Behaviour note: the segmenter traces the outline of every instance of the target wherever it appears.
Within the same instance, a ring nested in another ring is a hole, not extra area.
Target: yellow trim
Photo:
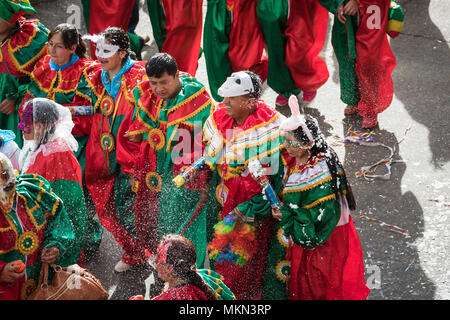
[[[149,131],[148,130],[147,140],[148,144],[152,147],[152,149],[159,151],[160,150],[164,147],[166,140],[166,138],[164,134],[161,129],[156,128],[154,128]],[[157,144],[156,145],[152,139],[152,138],[155,135],[159,136],[160,142]]]
[[[297,189],[283,190],[282,194],[292,193],[301,192],[317,187],[317,186],[329,181],[332,179],[331,175],[311,185]],[[342,176],[344,174],[343,171],[337,172],[339,173],[337,174]],[[300,171],[295,171],[298,172],[302,172]]]
[[[147,132],[149,131],[146,129],[140,129],[142,130],[128,131],[128,135],[132,136],[146,133]]]
[[[277,132],[274,134],[273,134],[261,141],[254,142],[250,144],[244,144],[244,146],[241,146],[235,147],[234,144],[230,147],[230,150],[234,152],[235,151],[243,150],[251,148],[268,143],[268,142],[276,139],[279,137],[279,133]]]
[[[47,53],[47,47],[45,46],[42,48],[40,52],[31,59],[24,64],[25,65],[20,65],[16,58],[14,56],[12,52],[10,52],[10,44],[8,47],[9,56],[17,70],[29,76],[33,73],[32,72],[28,72],[23,69],[27,68],[30,65],[35,63],[38,60],[44,57]]]
[[[40,80],[36,78],[35,74],[33,71],[31,74],[32,81],[33,79],[34,83],[36,83],[41,91],[46,93],[47,94],[47,98],[51,95],[53,94],[53,89],[56,81],[59,77],[59,73],[57,73],[57,76],[53,78],[48,89],[43,87],[43,86]],[[42,72],[45,73],[44,65],[43,65],[39,68],[42,68]]]
[[[168,116],[171,112],[172,113],[178,109],[182,106],[190,102],[194,99],[198,97],[200,95],[205,92],[205,87],[202,87],[201,89],[194,94],[192,95],[188,98],[184,100],[170,109],[168,111]]]
[[[185,121],[186,120],[191,118],[199,113],[205,109],[208,105],[212,104],[212,99],[210,98],[207,102],[198,108],[193,112],[189,114],[184,117],[168,123],[167,126],[168,127]],[[192,126],[192,124],[188,123],[185,124]]]
[[[154,192],[160,192],[162,189],[162,179],[160,175],[156,172],[149,172],[146,174],[145,181],[148,189]],[[155,186],[151,185],[150,182],[150,178],[154,178],[153,177],[157,179],[157,185]]]
[[[89,97],[86,95],[77,90],[75,91],[75,95],[77,95],[82,98],[88,101],[91,101],[90,97]]]
[[[393,20],[389,20],[388,22],[387,31],[394,31],[401,32],[404,26],[404,22],[403,21]]]
[[[171,147],[171,143],[174,137],[178,130],[179,125],[178,124],[174,126],[176,127],[174,127],[173,132],[167,143],[166,150],[166,152],[169,152]]]
[[[155,128],[148,124],[141,118],[139,114],[139,110],[142,110],[152,121],[157,122],[162,108],[163,99],[158,102],[157,109],[157,114],[155,118],[150,114],[147,108],[143,107],[140,98],[137,103],[138,103],[138,110],[137,117],[138,121],[146,127],[150,129]],[[159,121],[162,123],[164,122]]]
[[[317,205],[326,201],[331,200],[336,198],[335,194],[333,192],[333,194],[326,196],[315,201],[308,205],[302,207],[302,208],[307,209],[309,209]],[[344,191],[341,193],[339,194],[343,195],[346,195],[346,190],[342,190]]]
[[[23,233],[18,237],[17,242],[19,252],[24,255],[30,255],[34,253],[38,248],[40,243],[38,235],[34,232],[32,231],[28,231]],[[27,239],[31,239],[32,243],[29,249],[23,246],[23,242]]]
[[[232,142],[238,138],[239,137],[247,133],[258,129],[272,123],[279,118],[279,114],[275,114],[269,121],[261,123],[251,128],[244,131],[242,131],[235,135],[230,142]]]
[[[287,282],[287,280],[289,276],[282,273],[282,267],[287,266],[291,267],[290,266],[290,261],[286,260],[283,260],[279,262],[275,268],[276,274],[279,280],[280,280],[283,282]]]
[[[14,246],[7,250],[0,250],[0,254],[4,254],[15,250],[17,249],[17,244],[18,232],[13,222],[9,216],[7,215],[9,214],[4,214],[4,216],[10,225],[10,227],[8,227],[0,229],[0,232],[6,232],[10,230],[14,231],[14,232],[16,236],[16,240]]]

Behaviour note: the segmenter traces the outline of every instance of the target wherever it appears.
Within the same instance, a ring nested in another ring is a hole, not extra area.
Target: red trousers
[[[357,58],[355,66],[355,70],[358,80],[360,95],[360,100],[358,106],[359,112],[364,118],[373,116],[385,110],[391,104],[393,97],[393,81],[391,75],[396,65],[396,61],[389,44],[386,31],[388,22],[388,12],[390,0],[361,0],[359,9],[360,23],[356,33],[356,46]]]
[[[328,19],[328,11],[316,0],[305,0],[299,1],[291,0],[289,6],[289,14],[285,35],[287,39],[285,63],[289,70],[294,81],[296,87],[303,91],[310,92],[315,91],[328,81],[329,75],[326,62],[318,55],[322,49],[326,38]]]
[[[256,14],[256,10],[257,0],[235,0],[233,4],[232,15],[232,21],[231,30],[229,35],[230,39],[228,54],[232,68],[235,72],[245,70],[249,70],[259,75],[262,82],[266,82],[268,71],[268,57],[263,55],[264,43],[259,21]]]
[[[177,63],[179,70],[190,73],[191,75],[195,76],[197,70],[200,51],[202,32],[202,23],[203,19],[202,12],[202,0],[190,0],[186,1],[178,0],[162,0],[161,3],[163,5],[165,16],[165,26],[167,37],[160,52],[165,52],[174,57]]]

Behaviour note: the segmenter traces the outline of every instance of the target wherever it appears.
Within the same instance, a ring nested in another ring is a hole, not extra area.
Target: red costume
[[[125,252],[121,260],[130,265],[142,264],[148,259],[148,255],[141,243],[136,237],[136,228],[132,211],[132,202],[135,196],[130,185],[127,173],[134,166],[136,156],[139,152],[139,143],[130,142],[124,133],[138,134],[140,126],[133,117],[135,103],[132,91],[146,76],[145,69],[140,63],[134,63],[129,70],[122,75],[121,86],[116,98],[110,97],[102,82],[102,69],[97,69],[89,74],[89,81],[94,92],[93,102],[96,112],[92,120],[92,129],[86,148],[86,156],[85,179],[88,190],[94,202],[99,219],[103,226],[114,235],[115,239],[123,248]]]

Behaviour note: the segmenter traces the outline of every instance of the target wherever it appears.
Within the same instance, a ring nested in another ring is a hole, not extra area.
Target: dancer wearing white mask
[[[145,264],[150,257],[150,253],[146,250],[137,236],[132,206],[136,195],[134,186],[130,186],[129,175],[134,173],[136,160],[145,128],[133,117],[136,101],[133,91],[146,77],[145,62],[138,62],[130,58],[130,41],[125,31],[116,27],[110,27],[97,35],[83,36],[95,44],[97,60],[101,65],[101,70],[96,70],[88,75],[88,80],[93,90],[92,101],[95,111],[92,121],[90,136],[87,144],[85,178],[89,193],[95,205],[99,219],[105,229],[113,234],[117,241],[124,248],[124,254],[115,267],[115,272],[124,272],[134,266]]]

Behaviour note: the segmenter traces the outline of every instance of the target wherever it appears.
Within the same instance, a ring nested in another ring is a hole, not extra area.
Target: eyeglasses
[[[297,138],[293,136],[297,141],[295,141],[288,139],[283,135],[280,135],[281,139],[288,144],[291,148],[295,148],[308,149],[308,147],[304,144],[297,140]],[[291,135],[292,137],[292,134]]]

